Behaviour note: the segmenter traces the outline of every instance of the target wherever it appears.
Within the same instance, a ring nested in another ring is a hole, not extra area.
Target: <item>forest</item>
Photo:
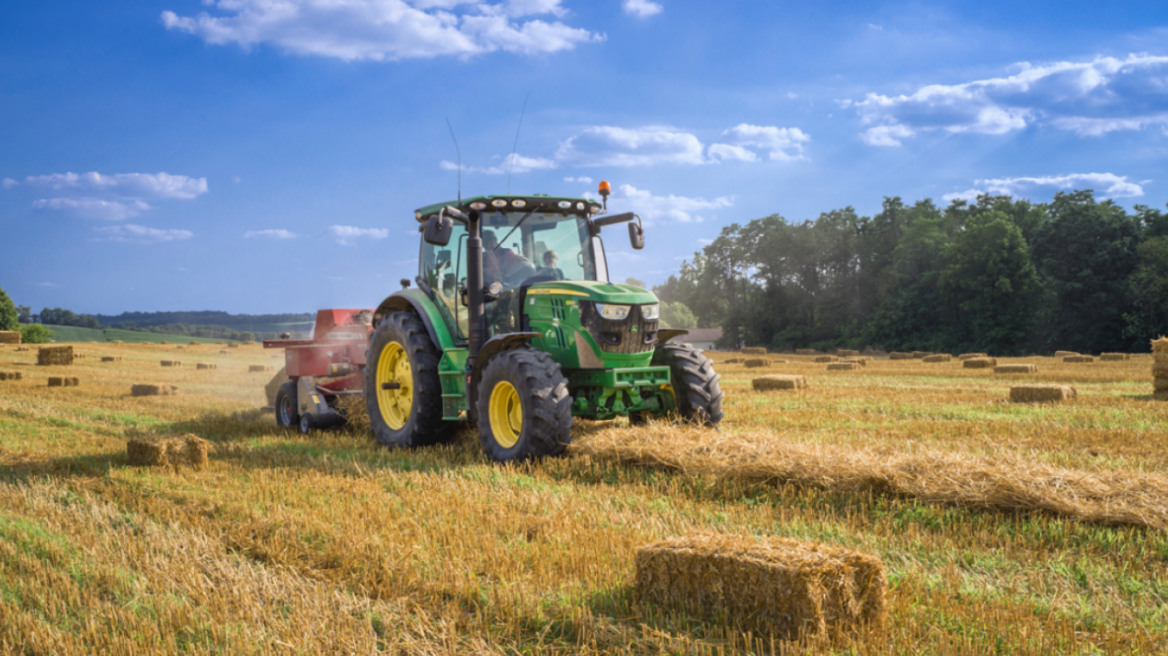
[[[1168,213],[1138,204],[1130,212],[1111,200],[1097,200],[1091,190],[1059,192],[1049,204],[984,194],[972,202],[956,200],[943,209],[926,199],[909,206],[897,197],[885,198],[880,213],[862,218],[850,207],[824,213],[814,220],[794,221],[775,215],[725,227],[715,240],[682,264],[680,273],[653,288],[663,302],[685,304],[703,327],[723,327],[722,348],[765,346],[776,350],[843,347],[946,352],[981,351],[1003,356],[1069,350],[1085,353],[1149,351],[1149,339],[1168,332]]]

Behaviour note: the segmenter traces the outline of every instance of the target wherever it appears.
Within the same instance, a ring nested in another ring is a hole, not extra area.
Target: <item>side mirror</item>
[[[630,222],[628,225],[631,247],[636,250],[640,250],[643,249],[645,244],[643,228],[638,219],[636,223]]]
[[[437,246],[447,246],[452,236],[453,224],[452,219],[446,216],[444,212],[440,211],[439,213],[431,216],[427,222],[423,237],[424,241],[429,244]]]

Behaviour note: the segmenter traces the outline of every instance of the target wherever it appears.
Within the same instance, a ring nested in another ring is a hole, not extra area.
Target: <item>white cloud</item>
[[[951,85],[941,84],[927,85],[910,94],[893,96],[871,93],[862,101],[841,103],[855,108],[863,122],[874,126],[863,133],[863,140],[871,145],[890,146],[900,145],[899,139],[922,132],[939,130],[954,133],[1006,134],[1033,125],[1047,125],[1056,129],[1072,131],[1082,136],[1100,136],[1117,130],[1138,130],[1154,126],[1168,131],[1168,57],[1134,53],[1123,59],[1100,56],[1089,62],[1059,62],[1038,66],[1024,62],[1017,65],[1018,72],[1007,76]]]
[[[962,200],[971,203],[976,201],[977,197],[986,193],[985,191],[976,189],[970,189],[965,191],[952,193],[943,195],[942,198],[946,203],[950,203],[955,200]]]
[[[719,162],[737,160],[737,161],[754,162],[758,161],[758,156],[752,151],[742,146],[718,143],[720,144],[712,144],[708,149],[708,154],[711,160]]]
[[[528,157],[517,154],[507,155],[499,165],[488,167],[462,166],[462,171],[494,175],[505,175],[510,172],[523,173],[533,170],[553,169],[559,167],[556,162],[548,159]],[[458,170],[458,164],[444,160],[440,162],[440,167],[445,170]],[[515,165],[510,165],[513,160]]]
[[[982,194],[994,194],[1014,196],[1022,196],[1029,192],[1044,190],[1093,189],[1099,198],[1126,198],[1141,197],[1145,193],[1141,183],[1129,181],[1126,176],[1120,176],[1110,173],[1085,173],[1059,176],[1025,177],[1014,177],[976,180],[975,184],[982,188],[944,195],[943,199],[947,202],[957,199],[972,201]]]
[[[167,230],[155,229],[132,224],[95,228],[96,232],[108,235],[107,239],[111,241],[148,244],[189,239],[193,237],[193,233],[187,230],[175,229]]]
[[[45,282],[36,283],[36,286],[40,287],[53,288],[59,288],[61,285],[54,283],[45,281]]]
[[[883,26],[871,23],[868,23],[867,26],[871,29],[877,31],[883,31]]]
[[[803,144],[810,141],[810,137],[798,128],[782,128],[771,126],[757,126],[744,123],[724,131],[722,136],[729,137],[730,144],[715,144],[709,148],[711,157],[735,154],[730,148],[738,147],[737,156],[728,158],[756,161],[754,157],[747,159],[742,156],[742,148],[752,147],[768,150],[771,160],[788,161],[802,159]]]
[[[262,238],[284,240],[297,238],[297,235],[285,229],[266,229],[257,231],[249,231],[245,233],[244,238]]]
[[[211,0],[206,3],[223,15],[203,13],[193,17],[181,17],[168,10],[160,15],[165,28],[191,33],[212,45],[237,44],[245,49],[267,43],[296,54],[329,57],[349,61],[362,60],[387,61],[444,56],[467,57],[501,50],[521,54],[550,53],[574,48],[577,44],[604,40],[605,36],[559,22],[536,19],[513,21],[524,17],[550,15],[559,19],[567,14],[558,0],[508,0],[504,2],[441,0],[239,0]]]
[[[112,192],[123,196],[145,198],[192,199],[208,191],[206,178],[192,178],[181,175],[173,175],[162,172],[156,174],[134,173],[103,175],[97,172],[78,174],[69,172],[38,176],[30,176],[25,179],[25,183],[33,187],[49,188],[55,190],[77,190],[83,192]]]
[[[704,147],[698,138],[692,134],[668,128],[655,126],[633,129],[605,126],[593,126],[583,130],[581,134],[570,137],[561,144],[556,154],[557,160],[583,166],[642,166],[666,163],[683,164],[701,164],[705,162],[703,155]]]
[[[646,18],[662,12],[663,8],[661,4],[648,0],[624,0],[622,7],[625,13],[640,18]]]
[[[388,229],[369,229],[346,226],[333,225],[329,227],[328,232],[336,238],[339,244],[349,246],[355,244],[354,240],[360,240],[369,239],[378,240],[387,238],[390,235]]]
[[[576,182],[589,184],[593,183],[593,178],[586,176],[581,176],[577,177],[565,177],[564,180],[566,182],[572,183]]]
[[[32,206],[35,210],[62,212],[79,218],[118,221],[138,216],[142,211],[152,209],[149,205],[141,201],[120,202],[89,197],[80,198],[60,198],[40,199],[33,202]]]
[[[11,178],[4,178],[0,183],[0,187],[5,189],[9,189],[15,186],[19,185],[19,182]]]
[[[658,197],[647,190],[638,189],[628,184],[618,185],[613,196],[614,202],[619,201],[622,208],[627,207],[638,214],[648,223],[658,219],[683,223],[704,221],[705,217],[697,212],[721,209],[733,206],[734,196],[724,196],[709,200],[699,197],[688,197],[671,195]]]

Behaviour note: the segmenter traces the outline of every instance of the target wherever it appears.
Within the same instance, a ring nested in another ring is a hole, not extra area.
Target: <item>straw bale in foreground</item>
[[[23,377],[22,372],[0,372],[0,381],[20,381]]]
[[[994,367],[994,373],[1001,374],[1030,374],[1037,373],[1037,366],[1033,364],[1006,364],[1004,365],[999,365]]]
[[[1102,361],[1121,361],[1130,360],[1130,354],[1124,353],[1102,353],[1099,359]]]
[[[1158,378],[1154,380],[1154,388],[1155,392],[1159,393],[1168,392],[1168,378]]]
[[[69,365],[73,364],[74,356],[74,352],[72,344],[63,346],[39,347],[37,365]]]
[[[0,344],[21,344],[22,334],[18,331],[0,331]]]
[[[767,375],[756,378],[752,380],[752,386],[754,390],[759,391],[799,389],[803,389],[807,387],[806,377],[799,375]]]
[[[949,354],[936,354],[932,355],[926,356],[921,360],[926,363],[944,363],[952,361],[952,356]]]
[[[1053,402],[1077,398],[1077,390],[1071,386],[1047,385],[1023,385],[1010,387],[1010,401],[1015,403]]]
[[[818,355],[819,353],[816,349],[796,349],[796,355]]]
[[[967,353],[958,355],[958,359],[963,361],[965,360],[977,358],[985,358],[990,357],[985,353]]]
[[[1053,357],[1060,358],[1081,355],[1076,352],[1066,351],[1056,351]]]
[[[47,385],[49,387],[74,387],[79,386],[79,379],[76,377],[49,377]]]
[[[973,358],[963,361],[963,368],[978,369],[993,368],[997,366],[997,362],[996,358]]]
[[[742,347],[739,352],[745,355],[767,355],[767,349],[763,347]]]
[[[127,463],[132,466],[174,466],[187,465],[200,470],[208,463],[208,442],[194,435],[188,434],[179,436],[135,437],[127,441]]]
[[[854,363],[835,362],[827,365],[827,371],[850,371],[859,369],[861,365]]]
[[[665,540],[640,548],[635,557],[637,599],[674,608],[760,635],[784,639],[854,633],[865,627],[883,629],[887,622],[887,584],[883,563],[878,557],[845,548],[784,538],[699,533]]]
[[[747,368],[754,368],[765,367],[770,366],[771,362],[769,359],[761,358],[752,358],[748,359],[745,359],[743,363]]]
[[[913,354],[904,352],[892,352],[888,355],[890,360],[908,360],[913,359]]]
[[[816,357],[814,361],[817,363],[827,363],[838,362],[839,360],[838,356],[826,355]]]
[[[1168,352],[1168,338],[1162,336],[1158,339],[1151,342],[1153,352]]]
[[[836,355],[842,358],[849,358],[859,356],[860,352],[857,350],[840,349],[836,351]]]
[[[1076,356],[1067,356],[1063,358],[1063,363],[1094,363],[1096,359],[1092,356],[1074,355]]]
[[[1153,377],[1158,379],[1163,378],[1168,378],[1168,362],[1154,362],[1152,370]]]
[[[178,387],[171,385],[134,384],[131,389],[131,395],[136,397],[139,396],[161,396],[174,395],[178,393]]]

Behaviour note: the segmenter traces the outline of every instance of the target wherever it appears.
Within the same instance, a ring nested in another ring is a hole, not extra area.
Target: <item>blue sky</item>
[[[609,209],[637,211],[647,222],[647,248],[633,254],[620,230],[607,238],[613,277],[662,281],[725,225],[777,213],[796,220],[848,205],[870,215],[886,195],[937,201],[988,191],[1047,201],[1058,189],[1089,188],[1124,205],[1164,206],[1168,191],[1168,6],[1160,3],[1012,2],[717,2],[666,0],[131,0],[117,3],[69,2],[10,3],[0,24],[0,285],[20,304],[93,313],[210,309],[258,313],[373,306],[416,272],[418,239],[412,210],[456,195],[455,150],[444,119],[449,117],[461,145],[463,195],[504,193],[520,110],[530,93],[510,183],[515,193],[585,194],[604,178],[614,186]]]

